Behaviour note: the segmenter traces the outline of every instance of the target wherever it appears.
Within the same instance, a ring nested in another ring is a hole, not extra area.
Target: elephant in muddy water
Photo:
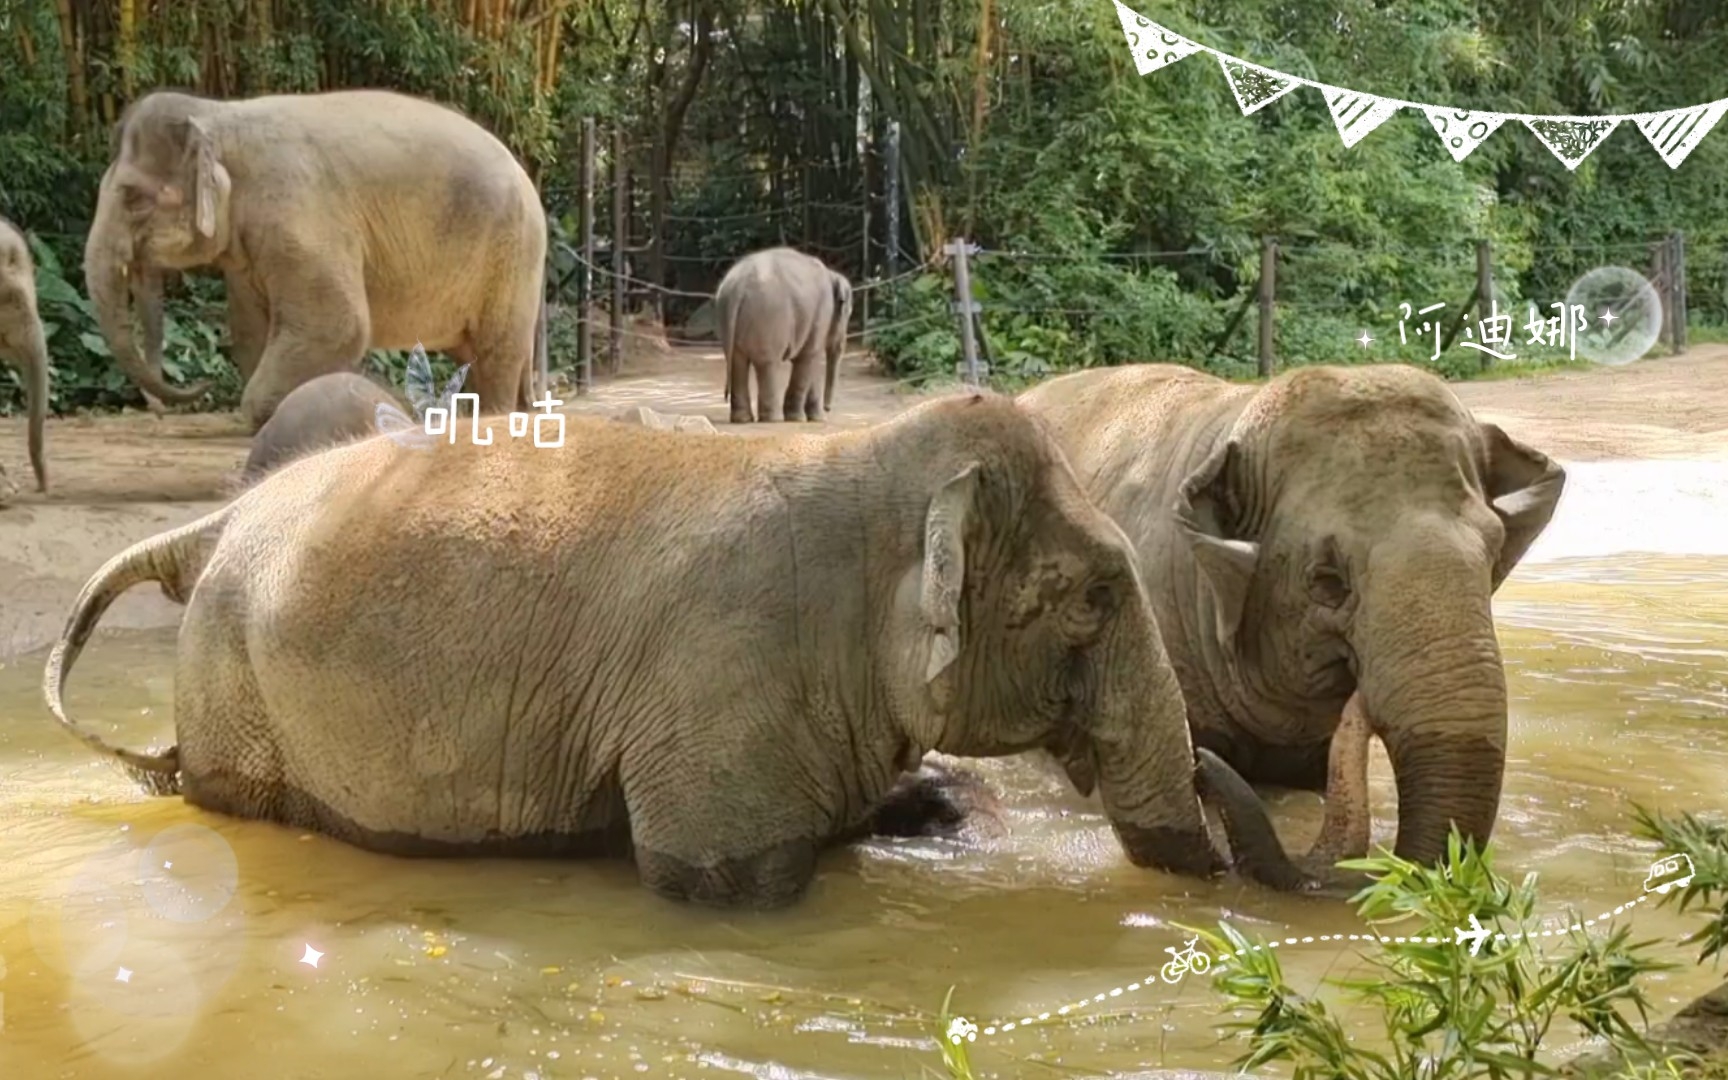
[[[730,268],[717,288],[714,303],[728,373],[725,397],[730,401],[731,423],[804,419],[817,422],[832,408],[836,380],[852,309],[852,288],[847,279],[816,258],[786,246],[748,254]],[[773,374],[784,364],[789,367],[783,398],[775,398]],[[756,374],[757,406],[753,415],[749,397],[751,369]],[[825,363],[824,381],[817,384],[817,361]]]
[[[1137,365],[1086,371],[1050,380],[1017,398],[1054,433],[1090,495],[1131,538],[1184,696],[1194,741],[1248,780],[1316,791],[1327,786],[1335,733],[1348,700],[1358,695],[1362,726],[1380,738],[1393,765],[1400,809],[1395,853],[1424,865],[1444,856],[1450,825],[1479,843],[1489,839],[1498,811],[1506,755],[1507,693],[1490,598],[1549,522],[1564,487],[1565,471],[1546,456],[1473,417],[1439,378],[1404,365],[1298,368],[1259,386],[1236,385],[1183,366]],[[1277,877],[1314,886],[1322,868]]]
[[[25,236],[9,221],[0,217],[0,357],[14,364],[21,371],[28,413],[27,447],[38,490],[45,493],[48,489],[44,429],[49,400],[50,365],[44,328],[39,317],[35,279],[35,265]]]
[[[233,361],[246,381],[240,409],[255,433],[292,389],[324,373],[356,370],[369,348],[442,350],[471,365],[470,386],[485,411],[529,410],[533,374],[545,356],[543,282],[548,229],[536,188],[509,149],[479,125],[443,105],[385,91],[359,90],[221,101],[160,90],[130,105],[114,132],[114,159],[102,182],[85,254],[85,278],[104,338],[119,364],[149,398],[173,404],[198,399],[210,386],[171,387],[162,374],[162,272],[212,266],[225,276]],[[145,330],[142,353],[132,331],[134,308]]]
[[[339,372],[317,377],[291,391],[253,438],[253,445],[242,472],[242,483],[251,484],[284,462],[342,443],[378,434],[377,413],[379,404],[402,405],[391,391],[359,373]]]
[[[1125,535],[1085,497],[1058,447],[1011,398],[980,394],[933,400],[865,431],[765,439],[706,438],[572,416],[565,452],[549,454],[521,440],[482,446],[463,440],[414,450],[380,437],[290,462],[216,513],[120,552],[87,583],[47,664],[43,692],[53,716],[148,787],[210,810],[323,832],[371,851],[404,854],[632,854],[643,884],[661,895],[715,905],[783,906],[805,893],[823,847],[852,835],[929,749],[963,757],[1049,751],[1083,794],[1095,790],[1131,862],[1204,878],[1225,869],[1202,812],[1183,703]],[[150,580],[186,605],[175,678],[176,747],[156,754],[112,748],[68,719],[61,696],[68,673],[104,610],[126,588]]]

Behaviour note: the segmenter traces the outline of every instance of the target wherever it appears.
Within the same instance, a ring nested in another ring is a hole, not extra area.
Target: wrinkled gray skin
[[[1387,747],[1400,799],[1396,854],[1426,865],[1444,856],[1449,825],[1481,843],[1489,838],[1497,815],[1506,753],[1507,691],[1491,610],[1492,595],[1549,522],[1565,483],[1561,467],[1491,424],[1478,422],[1438,378],[1406,366],[1297,368],[1260,387],[1234,385],[1182,366],[1141,365],[1087,371],[1045,382],[1018,399],[1055,432],[1090,495],[1130,536],[1185,698],[1194,739],[1248,780],[1317,791],[1328,786],[1328,757],[1348,698],[1359,692],[1366,723]]]
[[[484,129],[448,107],[394,93],[365,90],[220,101],[166,91],[147,95],[130,106],[114,132],[114,159],[103,180],[85,255],[86,282],[107,344],[123,369],[154,403],[194,401],[208,390],[208,383],[176,388],[162,377],[162,271],[212,266],[226,279],[233,360],[245,381],[241,411],[255,433],[292,389],[324,373],[356,370],[368,348],[444,351],[471,367],[465,389],[477,393],[483,411],[530,410],[534,373],[545,353],[543,282],[547,239],[544,212],[531,180],[507,148]],[[135,313],[144,327],[142,349],[132,330]]]
[[[48,492],[48,479],[45,452],[45,423],[49,394],[49,363],[43,326],[38,313],[34,263],[25,237],[12,223],[0,217],[0,357],[20,370],[26,395],[28,414],[27,447],[38,490]]]
[[[378,434],[377,405],[387,402],[401,408],[401,402],[388,389],[357,373],[341,372],[318,377],[294,389],[282,401],[269,420],[254,436],[251,450],[242,473],[242,482],[249,484],[288,461],[334,445]]]
[[[1094,789],[1132,862],[1203,877],[1224,869],[1202,815],[1183,704],[1124,534],[1086,498],[1054,442],[1010,399],[990,395],[937,399],[865,431],[768,439],[700,438],[573,416],[562,454],[517,441],[480,447],[463,440],[415,450],[379,437],[290,462],[216,513],[115,555],[84,588],[46,668],[44,697],[65,728],[151,786],[210,810],[320,831],[370,850],[406,854],[593,854],[631,850],[644,885],[665,896],[718,905],[782,906],[804,894],[822,847],[853,834],[928,750],[979,757],[1049,750],[1083,793]],[[68,719],[60,699],[69,669],[106,607],[128,587],[149,580],[186,605],[174,691],[178,747],[156,754],[112,748]]]
[[[758,251],[739,260],[720,281],[714,301],[728,372],[726,394],[732,423],[798,420],[818,421],[833,407],[836,378],[852,308],[852,289],[847,279],[818,259],[786,246]],[[784,395],[775,395],[775,373],[788,364]],[[751,369],[756,374],[757,408],[752,414],[749,391]],[[817,383],[818,363],[826,364],[825,381]]]

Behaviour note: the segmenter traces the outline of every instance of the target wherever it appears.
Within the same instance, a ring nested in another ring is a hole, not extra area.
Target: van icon
[[[1688,855],[1682,853],[1665,857],[1651,864],[1648,876],[1644,882],[1643,891],[1665,894],[1676,886],[1683,888],[1691,882],[1694,874],[1693,865]]]

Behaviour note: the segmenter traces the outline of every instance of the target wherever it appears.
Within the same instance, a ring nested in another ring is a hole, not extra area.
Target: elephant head
[[[1041,750],[1053,755],[1082,796],[1098,791],[1105,812],[1132,863],[1197,876],[1220,874],[1227,865],[1208,832],[1196,785],[1195,760],[1183,699],[1126,534],[1087,498],[1061,452],[1048,438],[1020,443],[1022,461],[1006,460],[998,437],[990,455],[964,460],[936,492],[927,510],[921,570],[903,585],[924,643],[912,655],[921,661],[937,729],[918,742],[958,756],[991,756]],[[937,457],[921,444],[919,457]]]
[[[1296,722],[1323,736],[1356,691],[1393,765],[1399,803],[1397,855],[1426,865],[1443,856],[1453,822],[1465,837],[1486,843],[1497,816],[1506,753],[1507,690],[1489,601],[1551,519],[1565,484],[1563,468],[1492,424],[1477,422],[1441,381],[1410,367],[1300,370],[1261,391],[1200,466],[1187,476],[1174,510],[1197,567],[1203,612],[1248,710],[1268,729]]]
[[[27,445],[39,492],[47,492],[48,486],[44,444],[50,369],[45,334],[38,312],[34,265],[25,236],[9,223],[0,218],[0,356],[13,362],[22,371],[28,411]]]
[[[221,161],[215,122],[215,103],[186,95],[162,92],[140,99],[122,118],[115,135],[115,158],[101,182],[97,208],[85,250],[85,277],[104,337],[116,361],[147,395],[172,404],[196,400],[210,389],[208,381],[177,389],[166,382],[162,369],[162,269],[187,269],[216,262],[228,248],[231,178]],[[143,355],[131,333],[134,307],[145,329]]]
[[[832,410],[837,372],[843,356],[853,305],[851,284],[843,274],[830,270],[830,286],[833,294],[834,318],[828,329],[825,342],[826,364],[824,395],[824,410]]]

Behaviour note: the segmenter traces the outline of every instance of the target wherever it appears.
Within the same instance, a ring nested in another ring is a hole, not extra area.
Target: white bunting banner
[[[1509,116],[1502,114],[1477,112],[1432,106],[1423,106],[1423,110],[1455,161],[1461,162],[1490,135],[1505,123]]]
[[[1124,32],[1128,38],[1138,72],[1143,76],[1193,54],[1203,48],[1198,44],[1171,32],[1147,19],[1115,0],[1115,4]]]
[[[1524,117],[1523,122],[1555,155],[1569,171],[1574,170],[1618,125],[1620,118]]]
[[[1707,104],[1636,117],[1636,125],[1667,164],[1676,169],[1689,153],[1716,124],[1728,107],[1728,98]]]
[[[1395,100],[1379,98],[1340,87],[1320,86],[1329,109],[1345,148],[1350,148],[1402,108],[1402,103]]]
[[[1249,115],[1304,84],[1302,80],[1232,58],[1220,55],[1220,63],[1243,114]]]
[[[1492,134],[1511,120],[1521,121],[1569,171],[1575,170],[1624,120],[1633,122],[1668,166],[1677,169],[1728,110],[1728,99],[1666,111],[1593,117],[1552,116],[1476,111],[1377,96],[1318,82],[1257,65],[1193,41],[1138,14],[1119,0],[1113,0],[1138,73],[1144,76],[1201,51],[1216,57],[1244,117],[1303,86],[1321,91],[1344,146],[1350,149],[1402,108],[1423,111],[1454,161],[1461,163]]]

